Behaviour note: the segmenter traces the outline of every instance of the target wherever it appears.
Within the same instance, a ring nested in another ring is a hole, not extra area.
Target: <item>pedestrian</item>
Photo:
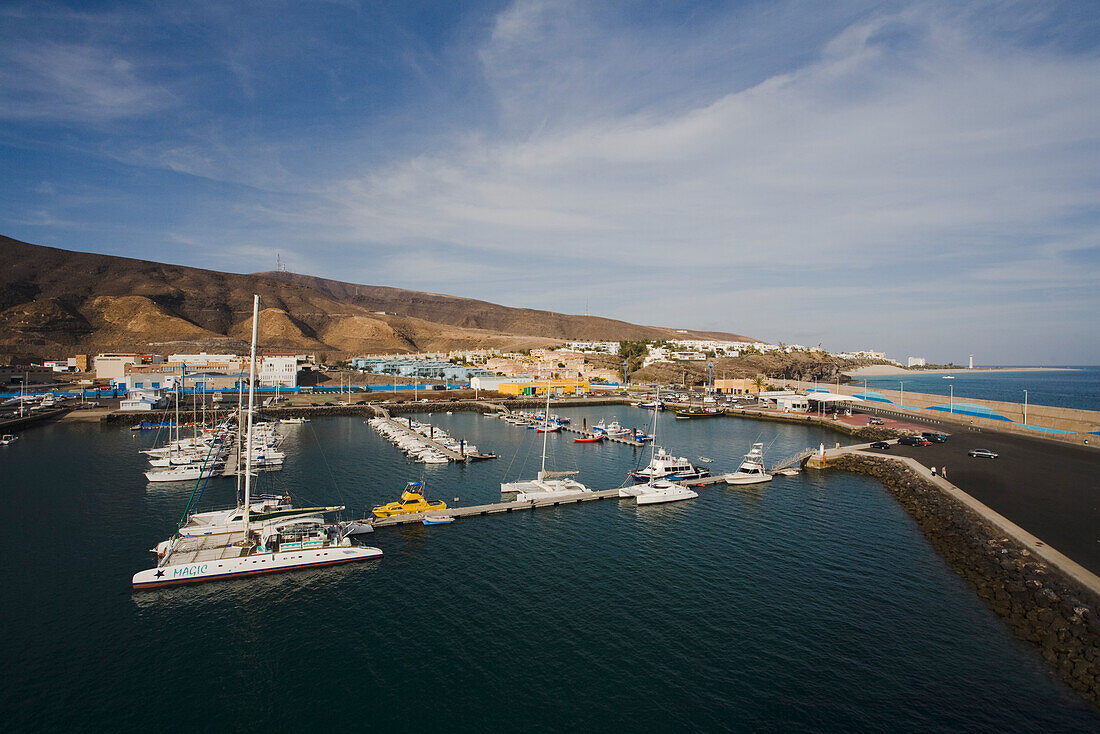
[[[934,478],[936,476],[937,472],[937,470],[935,466],[932,466],[931,469],[931,474]]]
[[[947,478],[947,470],[946,466],[942,466],[944,467],[941,467],[941,477],[945,479]]]

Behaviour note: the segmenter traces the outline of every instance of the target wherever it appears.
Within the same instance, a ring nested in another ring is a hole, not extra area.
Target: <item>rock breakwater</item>
[[[1016,636],[1036,645],[1045,660],[1062,680],[1094,704],[1100,706],[1100,600],[1090,591],[1046,563],[984,519],[903,464],[888,458],[847,454],[829,463],[830,468],[855,472],[878,478],[917,524],[934,549],[954,571],[968,581],[989,607],[1003,619]]]

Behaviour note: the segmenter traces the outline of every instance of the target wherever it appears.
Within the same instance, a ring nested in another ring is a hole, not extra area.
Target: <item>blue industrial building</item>
[[[467,381],[474,376],[493,376],[495,373],[483,369],[464,366],[437,360],[422,360],[391,358],[360,358],[351,359],[351,363],[358,371],[380,374],[429,379],[440,379],[460,381]]]

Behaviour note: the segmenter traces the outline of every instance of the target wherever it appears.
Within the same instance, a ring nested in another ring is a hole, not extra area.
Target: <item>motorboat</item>
[[[422,520],[422,524],[427,526],[436,525],[449,524],[453,523],[455,519],[454,516],[446,515],[431,515],[429,516],[425,516]]]
[[[0,438],[0,445],[8,445],[19,439],[19,437],[15,435],[11,434],[3,434]]]
[[[443,500],[428,501],[424,495],[424,481],[411,481],[406,483],[406,487],[402,493],[400,500],[372,508],[372,515],[377,518],[381,518],[437,510],[443,510],[448,507]]]
[[[674,479],[696,479],[709,476],[710,472],[708,469],[694,466],[688,459],[670,454],[663,448],[657,448],[652,456],[649,464],[645,468],[629,473],[636,483],[645,483],[655,479],[665,478]]]
[[[644,485],[636,486],[637,493],[635,496],[637,505],[644,505],[657,504],[697,498],[699,494],[686,487],[666,479],[658,479]]]
[[[754,443],[736,472],[726,477],[726,483],[732,485],[744,485],[761,483],[771,481],[772,475],[767,472],[764,464],[763,443]]]
[[[595,435],[577,437],[573,439],[575,443],[599,443],[607,439],[606,434],[593,434]]]
[[[302,417],[294,417],[290,418],[286,418],[280,419],[279,423],[286,425],[298,425],[308,423],[310,422],[310,419]]]

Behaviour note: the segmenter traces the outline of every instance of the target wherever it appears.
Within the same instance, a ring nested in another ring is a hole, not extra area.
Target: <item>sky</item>
[[[1100,364],[1100,5],[1090,2],[605,2],[549,0],[418,2],[17,2],[0,5],[0,234],[38,244],[237,272],[274,270],[277,256],[292,271],[347,281],[445,293],[509,305],[606,316],[637,323],[734,332],[770,341],[840,350],[877,349],[894,357],[988,364]]]

